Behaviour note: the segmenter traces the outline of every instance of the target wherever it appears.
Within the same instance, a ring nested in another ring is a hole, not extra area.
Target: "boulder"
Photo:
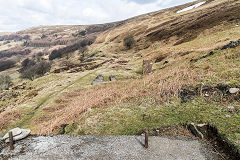
[[[110,77],[109,75],[109,80],[112,81],[116,81],[116,77],[111,75]]]
[[[12,132],[13,136],[14,137],[20,135],[22,132],[23,131],[19,128],[16,128],[12,129],[8,132]],[[7,132],[2,139],[5,140],[9,138],[9,134]]]
[[[30,134],[31,130],[25,129],[16,128],[11,130],[8,132],[12,131],[13,135],[13,140],[16,141],[20,140],[25,138]],[[3,137],[3,141],[4,139],[7,144],[9,141],[9,133],[8,133]]]
[[[231,118],[231,115],[226,115],[225,114],[226,118]]]
[[[240,89],[238,88],[230,88],[229,91],[231,94],[234,94],[240,91]]]
[[[91,84],[92,85],[99,84],[100,83],[104,83],[105,81],[104,82],[104,77],[101,75],[100,75],[96,77]]]

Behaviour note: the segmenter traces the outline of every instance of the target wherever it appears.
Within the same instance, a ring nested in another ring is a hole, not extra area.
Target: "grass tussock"
[[[4,129],[13,122],[20,119],[20,118],[22,114],[21,115],[21,111],[14,109],[10,110],[9,110],[5,112],[0,113],[0,130],[3,130]]]

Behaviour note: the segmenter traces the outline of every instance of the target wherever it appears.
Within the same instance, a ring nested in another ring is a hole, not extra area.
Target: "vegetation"
[[[153,15],[133,18],[131,21],[111,24],[97,25],[87,27],[86,37],[91,33],[98,37],[95,44],[88,46],[95,41],[86,39],[73,44],[63,41],[66,47],[56,50],[56,46],[50,46],[52,52],[48,59],[52,60],[73,54],[65,64],[63,58],[54,62],[54,68],[59,69],[58,73],[50,73],[35,80],[50,70],[52,64],[39,58],[39,62],[31,59],[26,59],[22,62],[20,72],[22,76],[34,80],[25,85],[31,89],[20,92],[20,97],[13,100],[1,101],[1,105],[13,104],[19,106],[18,110],[8,110],[0,113],[0,129],[4,132],[15,126],[30,128],[37,134],[57,134],[62,125],[67,125],[63,132],[67,134],[114,135],[133,135],[144,129],[160,128],[166,126],[185,125],[192,122],[197,123],[208,123],[217,127],[223,136],[240,146],[240,132],[239,128],[240,108],[240,92],[232,95],[227,91],[231,87],[240,87],[240,57],[239,46],[224,50],[218,49],[232,41],[236,41],[240,36],[240,28],[234,20],[239,14],[240,3],[231,1],[214,6],[214,2],[203,5],[201,12],[188,12],[192,14],[174,14],[179,8],[173,8],[167,12],[159,12]],[[139,74],[142,69],[142,61],[147,59],[154,61],[153,68],[154,72],[148,75]],[[106,77],[112,75],[116,76],[117,81],[95,85],[89,85],[99,75]],[[214,14],[220,13],[221,18],[227,8],[227,15],[223,20]],[[64,35],[71,36],[69,32],[65,33],[59,31],[58,38]],[[47,48],[41,49],[36,52],[48,53]],[[225,92],[218,90],[219,86],[226,86]],[[181,97],[187,92],[194,94]],[[236,11],[236,14],[229,15],[230,11]],[[123,45],[129,50],[121,50]],[[213,20],[214,24],[205,23]],[[235,111],[228,111],[229,106]],[[85,59],[91,59],[91,62],[86,62]],[[11,75],[18,77],[16,72]],[[126,36],[126,32],[133,36]],[[84,37],[70,37],[80,39]],[[112,29],[104,32],[108,28]],[[133,46],[135,50],[130,50]],[[81,52],[80,57],[77,53]],[[46,33],[50,37],[50,33]]]
[[[0,71],[2,71],[6,70],[15,66],[16,62],[12,60],[0,60]]]
[[[131,49],[134,45],[135,43],[135,41],[132,35],[127,36],[126,38],[124,38],[123,44],[127,49]]]
[[[22,62],[22,66],[20,70],[21,76],[22,78],[26,78],[31,80],[35,80],[34,79],[42,76],[46,73],[50,71],[51,67],[51,63],[49,62],[44,61],[44,60],[37,63],[33,60],[31,60],[27,58],[28,59],[26,59]]]
[[[58,50],[53,50],[49,56],[49,60],[54,60],[54,59],[63,57],[68,55],[68,54],[77,50],[81,50],[83,52],[85,49],[86,51],[86,46],[91,45],[94,41],[94,39],[88,38],[90,39],[85,39],[74,44]]]
[[[9,58],[13,56],[20,55],[26,55],[30,53],[31,51],[28,49],[24,49],[26,50],[16,51],[7,51],[9,50],[4,51],[0,51],[0,59],[3,58],[7,58],[5,57]]]
[[[0,75],[0,90],[8,89],[10,87],[12,83],[10,76],[6,75]]]

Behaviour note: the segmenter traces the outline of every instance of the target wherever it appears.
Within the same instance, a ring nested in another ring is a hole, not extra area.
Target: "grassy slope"
[[[240,108],[239,102],[216,102],[210,99],[199,97],[185,104],[181,104],[179,99],[173,95],[172,99],[168,102],[159,104],[154,97],[154,95],[141,98],[134,98],[126,102],[103,109],[97,108],[85,113],[81,118],[75,121],[79,124],[78,128],[72,133],[78,134],[107,135],[137,134],[141,130],[147,128],[156,128],[161,126],[165,126],[183,124],[187,124],[191,122],[200,123],[209,123],[217,127],[222,135],[233,141],[236,145],[240,146],[240,130],[239,126],[240,120],[240,113],[230,113],[226,110],[228,106],[234,106],[238,111]],[[214,51],[214,55],[200,60],[194,64],[190,63],[190,58],[198,58],[208,53],[210,51],[195,51],[202,46],[210,48],[213,46],[213,40],[220,39],[227,39],[231,38],[235,39],[240,36],[239,27],[233,27],[223,31],[203,36],[190,42],[171,48],[171,50],[177,50],[181,48],[184,51],[190,51],[193,47],[194,53],[180,58],[179,62],[179,56],[175,54],[171,55],[177,57],[175,62],[171,56],[168,58],[173,61],[168,68],[157,70],[155,74],[149,76],[147,77],[156,76],[156,73],[164,74],[172,68],[176,69],[183,64],[189,65],[189,74],[194,71],[198,76],[203,77],[196,80],[195,84],[207,84],[216,85],[220,83],[234,85],[239,85],[240,65],[239,61],[240,53],[238,48],[221,51],[220,50]],[[155,64],[154,68],[160,68],[164,65],[161,63],[159,64]],[[148,118],[143,121],[142,118],[143,114],[146,114]],[[231,115],[231,117],[227,119],[226,115]],[[175,76],[174,72],[169,75]],[[170,81],[171,77],[166,80]],[[215,47],[219,45],[215,43]],[[148,88],[146,91],[150,91]]]
[[[72,134],[109,135],[136,134],[141,130],[147,128],[154,128],[171,125],[186,124],[191,122],[200,123],[205,122],[216,126],[225,137],[231,140],[240,147],[240,112],[231,114],[227,110],[227,106],[231,105],[240,110],[240,106],[239,102],[216,102],[211,99],[207,99],[202,97],[198,97],[182,105],[177,95],[178,89],[185,85],[189,86],[201,83],[215,85],[219,83],[232,84],[239,86],[240,82],[239,78],[240,66],[239,60],[240,56],[239,47],[234,49],[230,49],[223,51],[215,51],[214,55],[200,60],[195,63],[190,63],[190,58],[198,58],[206,54],[211,50],[229,42],[229,40],[235,40],[240,38],[240,27],[236,27],[234,23],[216,27],[216,32],[211,31],[206,31],[192,41],[175,46],[158,41],[153,44],[147,49],[126,51],[121,49],[121,41],[124,36],[136,30],[139,26],[150,23],[147,19],[140,24],[135,22],[137,27],[131,22],[114,30],[105,33],[98,38],[98,44],[94,44],[90,51],[95,50],[101,50],[110,57],[117,56],[115,62],[120,59],[130,61],[124,66],[120,66],[124,69],[116,70],[111,69],[118,63],[110,63],[96,70],[87,72],[70,74],[66,73],[48,75],[27,83],[38,91],[38,96],[19,104],[17,109],[21,111],[21,117],[18,117],[18,122],[12,120],[10,125],[4,128],[1,132],[5,132],[10,128],[18,126],[25,128],[31,128],[34,133],[40,133],[47,134],[58,133],[61,124],[75,124],[69,126],[67,132]],[[156,70],[153,74],[143,77],[138,74],[141,69],[141,63],[143,59],[154,58],[164,54],[168,56],[165,60],[170,62],[166,65],[161,62],[153,65]],[[104,75],[106,79],[109,75],[115,75],[123,81],[107,84],[98,85],[93,87],[89,85],[94,78],[100,74]],[[160,15],[157,20],[151,19],[152,25],[157,25],[155,22],[162,18],[162,22],[167,21],[169,15]],[[143,58],[134,56],[139,53],[143,54]],[[144,113],[148,116],[143,122],[142,118]],[[192,52],[184,56],[179,55],[185,52]],[[230,114],[230,118],[225,117]],[[142,35],[139,35],[140,40]],[[117,37],[114,41],[111,40]],[[76,116],[74,112],[78,113]]]

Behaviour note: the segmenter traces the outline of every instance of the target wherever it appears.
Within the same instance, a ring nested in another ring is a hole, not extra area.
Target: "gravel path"
[[[51,160],[59,159],[70,160],[96,160],[94,159],[103,160],[198,160],[215,159],[212,154],[208,147],[197,140],[191,139],[176,138],[160,137],[149,137],[149,149],[145,149],[143,146],[144,140],[144,136],[101,136],[97,137],[93,136],[62,136],[59,135],[55,136],[32,136],[25,139],[16,143],[14,151],[10,151],[9,147],[5,147],[1,150],[0,148],[0,159],[27,160],[46,160],[44,159]]]

